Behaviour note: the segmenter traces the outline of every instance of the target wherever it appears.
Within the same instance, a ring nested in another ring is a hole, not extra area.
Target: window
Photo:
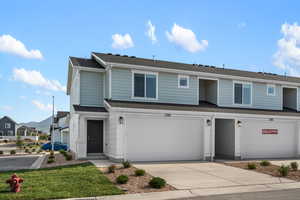
[[[134,72],[133,77],[133,87],[134,87],[133,91],[133,95],[134,97],[143,98],[147,98],[156,99],[157,97],[157,74],[153,73],[139,72]]]
[[[267,85],[267,95],[270,96],[275,96],[275,85]]]
[[[11,130],[7,131],[8,135],[7,133],[7,136],[14,136],[14,132]]]
[[[3,131],[0,131],[0,136],[3,136]]]
[[[252,87],[250,83],[234,83],[234,104],[250,105],[251,104],[252,92]]]
[[[10,129],[11,128],[11,124],[9,123],[5,123],[5,127],[6,129]]]
[[[189,76],[185,76],[179,75],[178,78],[178,88],[189,88]]]

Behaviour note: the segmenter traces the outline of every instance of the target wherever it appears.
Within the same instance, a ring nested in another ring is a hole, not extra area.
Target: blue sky
[[[300,18],[300,1],[187,1],[113,1],[58,1],[52,0],[45,1],[29,0],[25,1],[9,0],[1,1],[0,24],[0,87],[1,91],[0,106],[0,116],[9,115],[18,122],[37,121],[48,117],[51,113],[51,95],[55,96],[57,110],[69,110],[69,99],[64,92],[67,79],[67,66],[68,56],[89,57],[91,51],[117,53],[149,58],[155,55],[156,59],[162,59],[190,63],[206,64],[220,66],[225,63],[225,67],[255,71],[266,71],[280,74],[299,75],[300,68],[300,28],[297,23]],[[149,29],[149,19],[152,25],[152,38],[147,34]]]

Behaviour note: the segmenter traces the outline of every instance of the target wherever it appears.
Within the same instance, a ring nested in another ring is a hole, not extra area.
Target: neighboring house
[[[9,117],[7,116],[5,116],[0,119],[0,139],[15,139],[16,137],[17,123]]]
[[[54,119],[54,126],[53,135],[51,134],[53,138],[53,142],[60,142],[68,145],[68,146],[70,145],[69,130],[69,123],[70,113],[68,112],[62,111],[58,111]],[[50,126],[50,131],[52,134],[52,126]]]
[[[253,72],[222,68],[204,65],[188,64],[141,58],[137,58],[133,56],[93,53],[89,59],[70,57],[69,62],[67,92],[70,97],[70,149],[75,152],[76,158],[86,158],[97,155],[103,155],[115,160],[146,161],[191,160],[211,160],[218,157],[222,158],[239,159],[266,158],[285,158],[298,157],[300,153],[300,91],[300,78],[278,75],[269,73]]]
[[[39,137],[38,138],[38,133],[39,131],[34,127],[28,127],[24,125],[20,126],[17,130],[17,135],[21,137],[23,139],[30,139],[36,141],[38,141]]]

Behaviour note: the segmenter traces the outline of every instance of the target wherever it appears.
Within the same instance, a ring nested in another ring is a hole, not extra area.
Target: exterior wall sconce
[[[125,117],[121,116],[119,118],[119,123],[120,125],[124,124],[124,118]]]
[[[269,121],[272,121],[270,122],[274,121],[274,118],[269,118]]]
[[[237,126],[240,127],[242,126],[242,123],[239,119],[237,122]]]
[[[165,113],[165,117],[171,117],[171,114],[169,113]]]
[[[211,126],[212,124],[211,120],[209,119],[207,119],[206,122],[207,126]]]

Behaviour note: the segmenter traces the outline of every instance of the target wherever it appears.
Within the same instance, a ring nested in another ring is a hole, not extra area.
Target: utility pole
[[[52,126],[51,137],[51,141],[52,151],[54,151],[54,137],[53,139],[54,131],[54,96],[52,96]]]

